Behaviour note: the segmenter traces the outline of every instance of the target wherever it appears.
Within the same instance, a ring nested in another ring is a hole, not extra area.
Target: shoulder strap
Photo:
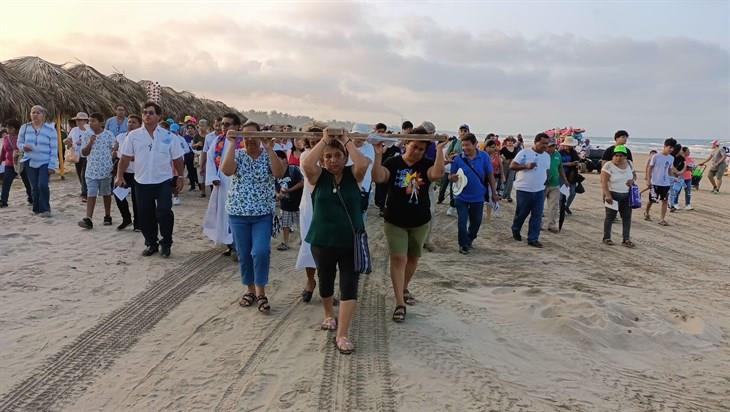
[[[476,176],[480,178],[478,181],[479,181],[482,186],[486,189],[488,189],[487,188],[483,181],[486,179],[486,173],[484,177],[481,177],[480,175],[472,165],[468,158],[464,155],[462,155],[462,158],[469,168],[474,172]]]
[[[354,237],[355,235],[356,237],[356,232],[353,221],[350,215],[345,202],[344,201],[343,197],[342,197],[340,188],[336,188],[336,192],[342,206],[345,211],[347,217]],[[332,178],[334,179],[334,176]],[[343,178],[344,180],[344,175]]]

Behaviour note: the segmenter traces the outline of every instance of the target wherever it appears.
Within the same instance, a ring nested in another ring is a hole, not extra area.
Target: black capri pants
[[[354,270],[354,249],[350,249],[323,247],[312,245],[311,249],[317,268],[317,272],[319,279],[319,290],[321,298],[328,298],[334,296],[334,285],[338,266],[340,273],[340,300],[344,301],[357,299],[357,295],[359,275]]]

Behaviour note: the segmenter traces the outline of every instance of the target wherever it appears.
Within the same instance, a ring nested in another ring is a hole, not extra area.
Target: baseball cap
[[[629,154],[625,145],[618,145],[614,147],[614,154],[618,154],[620,153],[625,155]]]
[[[468,125],[469,124],[462,124],[459,128],[459,130],[462,130],[463,129],[467,131],[470,131],[470,129]]]

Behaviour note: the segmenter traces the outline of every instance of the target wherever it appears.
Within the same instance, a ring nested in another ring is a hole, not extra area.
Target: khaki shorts
[[[727,169],[727,163],[723,162],[718,165],[718,167],[709,171],[709,175],[719,179],[721,179],[725,173]]]
[[[429,228],[429,223],[417,227],[409,228],[404,228],[385,222],[384,225],[384,230],[388,245],[390,254],[395,255],[403,255],[413,257],[420,257],[422,254],[423,245],[428,234]]]

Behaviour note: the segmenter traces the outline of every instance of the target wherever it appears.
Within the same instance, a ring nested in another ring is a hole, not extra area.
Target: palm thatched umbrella
[[[4,65],[0,64],[0,122],[9,118],[16,118],[21,121],[26,120],[30,111],[31,107],[39,102],[47,101],[48,97],[43,92],[32,87],[20,79],[7,69]]]
[[[136,113],[140,110],[140,104],[135,97],[126,94],[124,89],[116,82],[86,64],[78,64],[66,69],[74,77],[114,104],[102,111],[105,115],[112,115],[114,106],[121,104],[126,107],[129,112]]]
[[[140,113],[141,107],[147,99],[146,93],[143,87],[139,84],[128,78],[121,73],[115,73],[109,76],[110,80],[114,81],[123,91],[127,96],[134,99],[137,103],[134,113]],[[129,113],[132,113],[131,108]]]
[[[38,89],[48,94],[48,101],[35,102],[46,107],[52,116],[71,117],[80,111],[92,112],[103,111],[113,105],[108,100],[85,85],[70,74],[59,65],[53,64],[37,57],[28,56],[11,60],[5,62],[5,67],[16,76]]]

